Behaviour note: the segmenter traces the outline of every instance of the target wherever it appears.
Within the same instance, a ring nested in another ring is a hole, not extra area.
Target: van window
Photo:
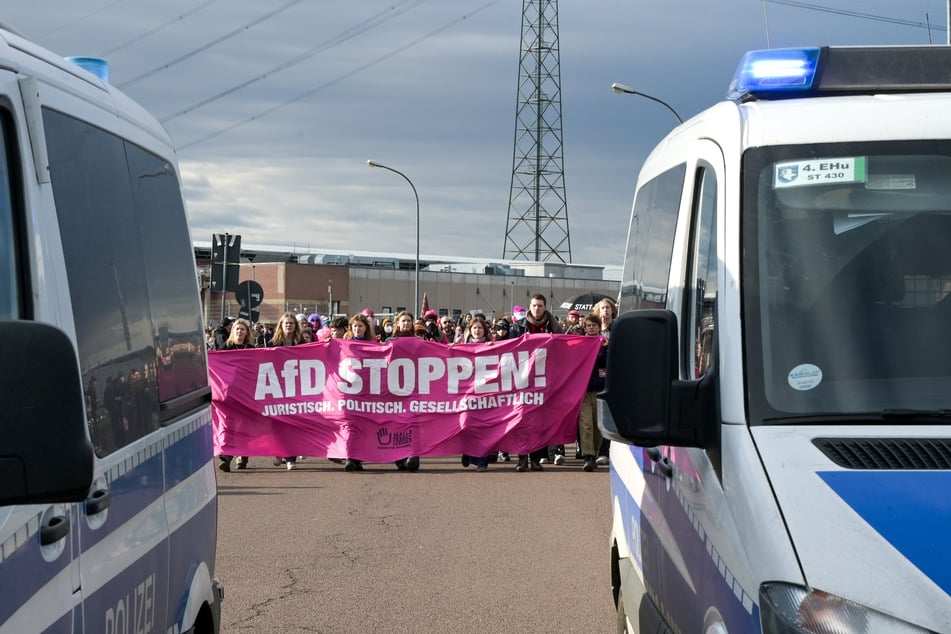
[[[708,371],[713,362],[717,296],[717,218],[716,199],[717,187],[715,171],[701,167],[697,172],[693,210],[693,222],[691,232],[691,260],[688,265],[691,275],[686,296],[690,304],[684,312],[689,330],[685,333],[689,338],[683,349],[689,354],[693,350],[693,355],[683,366],[692,370],[687,378],[700,378]]]
[[[151,316],[153,343],[156,355],[156,378],[159,402],[163,404],[206,386],[207,378],[200,309],[198,305],[196,268],[179,185],[174,169],[167,161],[127,143],[126,149],[145,271]]]
[[[790,146],[749,150],[744,157],[743,238],[744,330],[750,387],[751,420],[783,419],[793,415],[873,414],[892,418],[898,410],[944,410],[951,407],[951,249],[951,142],[925,141]]]
[[[159,405],[207,384],[194,264],[179,186],[173,169],[164,160],[101,129],[47,108],[43,115],[50,165],[50,173],[63,247],[92,438],[100,456],[106,454],[158,428],[162,422]]]
[[[672,252],[677,220],[686,172],[686,164],[681,164],[661,174],[643,185],[636,194],[622,280],[619,311],[643,308],[665,308],[670,269],[670,260]]]
[[[20,243],[16,231],[15,185],[17,181],[10,169],[16,163],[12,160],[13,152],[11,144],[14,140],[9,114],[4,110],[0,110],[0,320],[14,320],[22,316],[20,302],[21,290],[18,247]]]

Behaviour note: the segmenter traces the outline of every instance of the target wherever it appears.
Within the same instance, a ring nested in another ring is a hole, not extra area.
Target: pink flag
[[[512,340],[486,344],[459,344],[451,346],[407,336],[384,344],[335,339],[328,342],[289,347],[209,352],[216,454],[258,456],[297,455],[348,458],[384,463],[409,456],[433,456],[457,454],[486,455],[498,450],[524,454],[548,445],[574,443],[576,436],[577,417],[602,338],[561,335],[529,335]]]

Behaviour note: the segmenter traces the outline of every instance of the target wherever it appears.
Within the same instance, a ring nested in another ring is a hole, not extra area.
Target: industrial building
[[[250,309],[258,313],[258,322],[275,323],[284,312],[329,315],[349,315],[369,307],[378,316],[409,310],[415,314],[420,308],[413,306],[416,293],[416,255],[254,245],[241,245],[238,282],[254,281],[264,293],[260,304]],[[593,292],[618,297],[620,267],[548,262],[507,261],[422,254],[419,260],[419,296],[441,315],[456,315],[479,311],[489,316],[510,315],[514,305],[527,306],[531,295],[542,292],[548,300],[549,308],[559,318],[568,311],[560,305],[580,295]],[[212,242],[195,242],[194,246],[206,323],[214,324],[224,316],[236,316],[243,310],[233,292],[213,292],[211,284]]]

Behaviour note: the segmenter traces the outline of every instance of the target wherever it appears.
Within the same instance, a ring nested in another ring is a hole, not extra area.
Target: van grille
[[[912,439],[890,438],[817,438],[812,441],[826,456],[838,465],[846,468],[859,469],[951,470],[951,439],[935,438],[918,438]]]

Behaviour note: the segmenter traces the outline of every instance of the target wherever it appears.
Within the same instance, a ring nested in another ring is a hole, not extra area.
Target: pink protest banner
[[[521,454],[550,445],[574,443],[578,414],[601,338],[560,335],[531,335],[504,342],[450,346],[409,337],[382,344],[343,340],[289,347],[209,352],[216,454],[256,456],[303,455],[319,457],[355,458],[371,462],[386,462],[410,456],[432,456],[457,454],[486,455],[498,450]]]

